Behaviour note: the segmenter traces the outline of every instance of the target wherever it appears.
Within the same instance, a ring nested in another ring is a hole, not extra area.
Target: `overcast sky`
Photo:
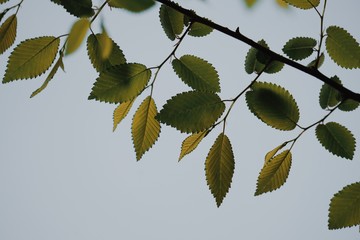
[[[256,180],[263,164],[264,155],[270,150],[300,133],[300,128],[290,132],[281,132],[268,127],[250,113],[243,98],[237,102],[228,120],[226,133],[231,141],[236,161],[232,186],[221,207],[217,208],[206,182],[204,168],[205,157],[222,128],[215,129],[191,155],[178,162],[181,143],[186,135],[164,125],[156,145],[137,163],[130,134],[132,116],[147,92],[138,99],[126,119],[112,133],[112,114],[116,105],[87,100],[97,74],[90,64],[84,43],[78,51],[64,59],[66,73],[59,71],[46,90],[30,100],[29,95],[41,85],[46,76],[4,84],[0,88],[0,110],[1,114],[0,135],[0,239],[9,240],[50,240],[146,239],[150,240],[219,239],[325,239],[329,240],[360,239],[359,227],[330,231],[327,227],[329,202],[332,196],[346,185],[359,181],[360,151],[356,151],[352,161],[334,156],[319,145],[312,128],[303,135],[292,150],[293,160],[290,174],[284,186],[276,191],[255,197]],[[306,36],[318,39],[320,26],[318,16],[314,10],[304,11],[295,9],[283,10],[276,6],[275,1],[261,1],[253,10],[247,10],[241,0],[214,1],[183,0],[178,2],[204,16],[232,29],[238,27],[242,33],[257,41],[264,38],[272,49],[279,52],[288,39],[298,36]],[[128,62],[138,62],[150,67],[159,65],[173,49],[174,42],[168,40],[159,23],[158,5],[142,14],[133,14],[122,10],[105,8],[104,13],[92,26],[98,32],[101,18],[110,35],[124,52]],[[208,60],[219,71],[223,99],[229,99],[237,95],[256,76],[245,74],[244,61],[249,46],[216,32],[204,38],[186,37],[176,55],[192,54]],[[16,44],[25,39],[48,35],[57,36],[68,33],[75,18],[60,7],[46,0],[30,1],[25,0],[18,14],[18,32]],[[279,74],[262,76],[260,81],[273,81],[289,90],[297,101],[300,109],[300,125],[307,126],[317,121],[326,114],[319,106],[318,97],[322,82],[286,66]],[[347,29],[359,42],[360,0],[329,1],[325,19],[325,26],[337,25]],[[171,64],[165,64],[158,77],[153,96],[159,110],[170,96],[189,89],[173,72]],[[326,56],[326,61],[321,70],[328,76],[338,75],[346,86],[360,93],[359,70],[343,70]],[[360,110],[348,113],[337,111],[327,120],[337,121],[351,130],[359,141]],[[10,49],[0,59],[0,72],[3,77]],[[0,6],[1,10],[17,0]]]

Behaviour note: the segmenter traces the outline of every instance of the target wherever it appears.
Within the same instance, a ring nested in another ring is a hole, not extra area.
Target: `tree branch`
[[[360,94],[354,92],[332,80],[328,77],[323,74],[317,69],[308,67],[298,63],[277,53],[270,50],[271,49],[266,48],[249,38],[240,33],[239,28],[234,31],[227,28],[218,24],[198,15],[192,10],[186,9],[173,2],[169,0],[154,0],[168,6],[189,17],[191,22],[196,22],[201,23],[227,35],[243,42],[258,50],[263,52],[269,56],[271,60],[276,60],[303,72],[316,78],[329,85],[340,92],[342,95],[343,99],[351,99],[360,102]]]

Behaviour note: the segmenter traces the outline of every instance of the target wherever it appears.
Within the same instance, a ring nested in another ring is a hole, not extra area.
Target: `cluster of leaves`
[[[230,188],[235,168],[235,159],[231,143],[225,132],[225,122],[233,106],[240,96],[245,95],[246,103],[250,111],[261,121],[273,128],[284,131],[290,131],[300,127],[302,131],[298,136],[280,144],[266,154],[263,167],[259,173],[255,196],[278,189],[287,181],[291,167],[293,146],[302,133],[314,127],[317,138],[323,147],[333,154],[348,159],[353,159],[356,143],[354,136],[345,126],[335,122],[325,122],[328,116],[336,110],[349,112],[354,110],[359,106],[359,102],[344,98],[340,92],[325,84],[320,89],[319,105],[328,112],[323,118],[304,128],[299,125],[300,113],[297,103],[289,91],[276,84],[258,81],[259,76],[265,73],[273,74],[282,70],[284,63],[273,60],[272,56],[254,48],[250,48],[245,59],[245,71],[249,74],[255,74],[255,78],[248,87],[231,100],[222,100],[218,94],[221,92],[219,75],[213,65],[200,57],[188,54],[179,57],[175,56],[176,50],[186,36],[203,37],[211,33],[214,29],[164,4],[159,8],[159,19],[166,36],[172,41],[177,41],[172,52],[161,64],[155,67],[148,67],[140,63],[128,63],[122,51],[115,41],[109,37],[103,25],[101,33],[94,33],[91,29],[91,24],[105,6],[124,9],[135,12],[140,12],[154,6],[154,0],[115,0],[105,1],[102,6],[94,10],[91,0],[72,1],[68,0],[51,0],[79,19],[73,25],[69,33],[58,37],[52,36],[45,36],[24,40],[14,48],[9,58],[3,82],[7,83],[16,80],[33,78],[43,74],[53,65],[43,84],[31,94],[31,98],[45,89],[49,82],[60,68],[64,69],[63,57],[72,54],[86,38],[88,56],[94,68],[99,73],[88,99],[118,104],[114,112],[114,130],[127,115],[139,96],[145,94],[147,89],[152,89],[138,107],[133,117],[131,131],[137,161],[153,146],[159,137],[162,123],[189,134],[182,144],[179,160],[191,153],[210,132],[222,123],[223,127],[210,149],[205,161],[206,181],[219,207]],[[324,54],[321,47],[324,41],[327,53],[335,63],[344,68],[360,68],[360,45],[346,30],[337,26],[329,26],[320,35],[320,40],[309,37],[294,37],[284,44],[282,51],[293,61],[301,61],[315,55],[314,59],[308,63],[307,68],[319,69],[324,61]],[[329,228],[333,229],[352,226],[360,224],[360,183],[355,183],[346,187],[334,196],[330,203]],[[171,61],[173,69],[181,81],[190,87],[191,91],[179,93],[167,101],[159,112],[152,94],[158,72],[167,61]],[[22,2],[0,12],[0,20],[12,9],[17,10],[14,14],[7,17],[0,27],[0,55],[10,48],[15,42],[17,26],[17,13]],[[301,9],[315,9],[323,21],[323,16],[316,10],[321,0],[286,0],[285,3]],[[260,40],[257,44],[269,49],[265,40]],[[331,80],[341,84],[340,79],[335,75]],[[66,38],[61,47],[61,38]],[[250,5],[256,1],[245,1]],[[227,109],[226,102],[232,103]],[[0,0],[0,4],[8,1]]]

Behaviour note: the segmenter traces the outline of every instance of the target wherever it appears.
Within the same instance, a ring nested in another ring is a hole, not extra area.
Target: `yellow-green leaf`
[[[59,58],[55,64],[47,77],[42,85],[31,94],[30,98],[34,97],[35,96],[45,89],[50,81],[52,80],[59,68],[63,68],[62,54],[60,54]]]
[[[113,114],[113,131],[115,131],[119,123],[126,117],[132,106],[136,98],[133,99],[122,103],[121,102],[118,106],[114,111]]]
[[[285,146],[287,145],[287,142],[285,142],[283,143],[267,153],[265,156],[265,163],[267,162],[274,157],[275,154]]]
[[[196,22],[192,24],[188,34],[191,36],[196,37],[201,37],[205,36],[209,34],[213,31],[213,28],[210,27],[201,23]]]
[[[111,0],[108,2],[109,6],[117,8],[122,8],[132,12],[141,12],[148,9],[153,6],[154,6],[155,3],[154,0],[135,0],[137,1],[131,0]]]
[[[262,121],[268,125],[274,128],[281,130],[291,130],[295,128],[299,119],[299,110],[296,102],[292,96],[288,91],[281,87],[277,85],[271,83],[261,82],[256,82],[246,94],[246,100],[248,107],[252,113]]]
[[[189,55],[185,55],[180,58],[172,61],[173,68],[176,73],[181,79],[182,81],[195,90],[203,91],[216,92],[220,92],[220,82],[218,74],[215,68],[207,61],[195,56]]]
[[[326,124],[319,124],[316,128],[316,135],[319,141],[323,146],[325,148],[330,152],[335,155],[346,158],[351,160],[354,155],[356,145],[356,141],[352,133],[345,127],[335,122],[330,122]]]
[[[295,7],[302,9],[310,9],[318,6],[320,2],[320,0],[285,0],[286,2]]]
[[[66,55],[70,54],[77,50],[79,48],[85,37],[90,25],[90,23],[89,19],[85,18],[81,18],[74,23],[71,29],[68,37],[67,40]]]
[[[0,30],[0,54],[4,53],[9,47],[11,47],[15,40],[16,36],[17,22],[17,18],[15,14],[13,15],[12,15],[1,25]]]
[[[136,155],[137,160],[140,160],[144,153],[149,150],[159,137],[160,131],[160,124],[155,118],[157,111],[155,103],[153,99],[149,95],[142,103],[139,107],[134,116],[132,124],[132,137]]]
[[[169,99],[160,112],[156,118],[161,122],[167,124],[177,129],[182,132],[193,133],[200,132],[205,130],[212,126],[216,121],[222,114],[225,109],[225,104],[221,100],[219,96],[214,93],[209,92],[193,91],[181,93]]]
[[[128,63],[124,64],[113,66],[101,72],[94,85],[90,94],[89,99],[94,99],[111,103],[119,103],[128,101],[134,98],[143,90],[150,79],[151,75],[151,70],[147,69],[146,66],[138,63]]]
[[[346,186],[332,197],[330,204],[329,210],[328,229],[338,229],[346,227],[351,227],[356,225],[360,225],[360,181]]]
[[[176,10],[165,5],[161,5],[159,15],[160,20],[163,30],[170,40],[175,40],[178,35],[183,31],[184,25],[184,15]]]
[[[192,152],[199,144],[202,140],[208,133],[207,129],[206,131],[202,131],[198,133],[193,134],[187,137],[182,143],[181,152],[180,151],[179,161],[186,155]]]
[[[20,43],[13,51],[10,55],[6,71],[3,81],[5,83],[15,80],[20,79],[34,78],[42,74],[50,67],[56,56],[60,42],[59,38],[56,38],[52,36],[48,36],[44,37],[35,38],[31,39],[28,39]]]
[[[228,191],[231,186],[232,179],[234,171],[235,165],[234,155],[230,141],[225,134],[221,133],[217,138],[210,150],[207,156],[205,163],[205,167],[206,177],[207,183],[216,201],[218,207],[220,206]]]
[[[272,158],[268,161],[266,161],[259,175],[257,182],[257,187],[255,195],[258,195],[275,190],[281,187],[286,181],[290,171],[292,159],[292,156],[290,150],[286,150]]]
[[[118,65],[126,63],[125,57],[122,51],[118,45],[105,33],[97,34],[96,35],[92,34],[89,35],[87,41],[87,52],[92,64],[97,71],[101,72],[108,68],[112,66]],[[108,52],[111,47],[111,53],[107,56]]]
[[[288,7],[288,4],[284,1],[286,0],[276,0],[277,4],[281,7],[286,8]]]
[[[353,36],[344,29],[336,26],[331,26],[327,28],[326,48],[329,55],[335,63],[342,67],[347,68],[360,68],[360,45]]]

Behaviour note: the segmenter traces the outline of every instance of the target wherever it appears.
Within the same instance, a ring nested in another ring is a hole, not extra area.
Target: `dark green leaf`
[[[352,111],[358,108],[360,103],[351,99],[348,99],[346,100],[338,106],[338,109],[344,111],[348,112],[351,111]]]
[[[172,63],[174,70],[177,74],[182,80],[184,82],[195,90],[214,92],[220,92],[220,86],[218,73],[212,65],[206,61],[198,57],[190,55],[185,55],[178,59],[173,59]]]
[[[316,45],[316,40],[312,38],[304,37],[298,37],[290,39],[284,46],[283,49],[282,49],[284,53],[292,59],[297,60],[301,60],[306,58],[310,56],[313,52],[313,50]]]
[[[154,0],[135,0],[137,1],[131,0],[110,0],[108,4],[109,4],[109,6],[117,8],[121,8],[125,9],[129,11],[136,12],[141,12],[148,9],[153,6],[154,6],[155,3]]]
[[[351,227],[356,225],[360,225],[360,182],[357,182],[346,186],[341,190],[333,196],[330,203],[328,225],[329,229],[338,229],[346,227]]]
[[[297,104],[292,96],[288,91],[281,87],[274,84],[262,82],[257,82],[252,86],[251,91],[246,92],[246,98],[247,104],[251,112],[261,120],[268,125],[277,129],[284,130],[291,130],[295,128],[299,119],[299,112]]]
[[[206,25],[196,22],[192,24],[190,30],[188,34],[191,36],[197,37],[201,37],[205,36],[209,34],[213,31],[213,28],[209,27]]]
[[[335,106],[341,101],[341,97],[338,91],[327,84],[323,84],[323,85],[320,91],[319,102],[322,109],[325,109],[330,108]],[[342,84],[341,83],[340,79],[336,76],[330,78],[331,80],[340,84]]]
[[[94,99],[111,103],[120,103],[128,101],[136,97],[145,87],[150,79],[151,75],[151,71],[141,64],[135,63],[127,63],[125,64],[117,65],[109,68],[102,72],[100,74],[93,86],[89,99]]]
[[[116,43],[106,35],[103,33],[97,35],[92,34],[88,36],[87,43],[87,47],[88,55],[95,69],[99,72],[101,72],[108,68],[112,66],[118,65],[126,63],[125,57],[122,51]],[[109,39],[111,42],[111,51],[109,57],[104,60],[103,53],[105,46],[103,45],[109,44],[108,41]]]
[[[281,187],[286,181],[288,177],[291,168],[292,156],[290,150],[286,150],[281,153],[270,159],[270,160],[266,161],[259,175],[257,182],[257,187],[255,195],[258,195],[275,190]]]
[[[191,91],[187,92],[181,93],[169,99],[160,112],[157,118],[161,122],[169,125],[183,132],[191,133],[200,132],[205,130],[212,126],[215,122],[222,114],[225,109],[225,104],[221,100],[218,95],[208,92]]]
[[[217,138],[210,150],[207,156],[205,163],[205,167],[206,177],[207,183],[216,201],[218,207],[220,206],[228,191],[231,186],[232,179],[234,171],[235,165],[234,155],[230,141],[225,134],[221,133]]]
[[[165,5],[161,5],[159,14],[160,20],[162,26],[164,31],[170,40],[175,40],[179,34],[183,31],[184,25],[184,15],[181,13]]]
[[[79,0],[73,1],[75,0],[61,0],[55,1],[53,0],[53,2],[61,5],[71,14],[75,16],[80,18],[83,17],[91,17],[93,14],[94,16],[94,11],[92,7],[92,1],[90,0]]]
[[[342,67],[347,68],[360,68],[360,45],[352,35],[342,28],[335,26],[331,26],[327,28],[326,48],[329,55],[335,63]]]
[[[319,124],[316,128],[316,135],[319,141],[323,146],[325,148],[330,152],[335,155],[348,159],[352,159],[355,151],[356,141],[352,133],[346,128],[338,123],[334,122],[330,122],[326,124]]]

